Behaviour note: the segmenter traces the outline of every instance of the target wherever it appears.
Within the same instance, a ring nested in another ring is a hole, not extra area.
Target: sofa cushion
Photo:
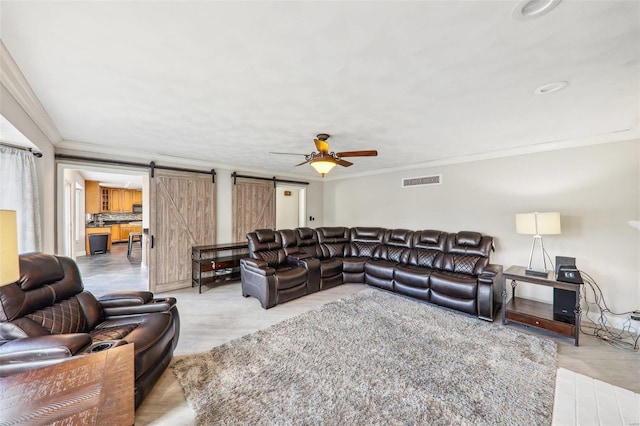
[[[434,250],[442,252],[444,251],[447,243],[448,234],[444,232],[435,230],[423,230],[419,231],[414,231],[413,236],[413,247],[417,249]]]
[[[430,277],[430,287],[434,293],[435,292],[448,295],[452,297],[463,299],[475,299],[477,291],[477,281],[476,277],[471,276],[464,274],[441,272],[443,271],[433,271]]]
[[[393,280],[394,268],[397,264],[396,262],[380,259],[370,259],[365,264],[365,282],[366,284],[391,290],[393,290]]]
[[[296,234],[297,242],[297,246],[300,252],[309,254],[315,257],[322,257],[322,252],[319,244],[317,232],[311,228],[304,227],[302,228],[297,228],[294,230]]]
[[[87,323],[83,311],[77,298],[75,296],[71,298],[36,311],[30,314],[26,315],[26,317],[39,324],[51,334],[64,334],[85,332],[87,329]]]
[[[27,291],[35,289],[44,285],[59,281],[64,278],[64,272],[59,262],[57,257],[44,254],[45,253],[34,253],[27,256],[20,256],[20,270],[23,271],[18,282],[23,291]]]
[[[345,227],[321,227],[316,229],[318,237],[319,243],[331,243],[340,242],[344,243],[349,241],[349,228]]]
[[[347,251],[348,243],[344,242],[335,242],[333,243],[321,243],[320,247],[321,249],[322,257],[326,258],[337,257],[341,257],[345,256],[345,252]]]
[[[366,277],[373,276],[386,279],[391,280],[393,279],[394,269],[398,264],[396,262],[380,259],[370,259],[364,265],[365,269]]]
[[[170,347],[170,342],[174,335],[173,325],[171,314],[164,312],[115,318],[105,321],[93,330],[92,334],[103,337],[121,335],[124,340],[134,344],[135,356],[135,369],[136,379],[152,368],[155,363],[161,358],[164,351]]]
[[[331,277],[342,273],[343,267],[342,258],[330,258],[328,259],[321,259],[320,264],[320,275],[322,278],[327,277]]]
[[[376,249],[381,243],[378,241],[353,241],[350,245],[350,255],[357,257],[373,257],[373,254]]]
[[[483,257],[470,255],[459,255],[446,253],[443,257],[441,268],[442,270],[456,273],[472,275],[479,275],[484,267],[488,264],[489,260],[487,257]]]
[[[426,268],[436,269],[440,269],[442,266],[443,257],[443,253],[435,250],[414,249],[410,251],[409,258],[407,263],[410,265]]]
[[[282,290],[291,288],[297,286],[306,282],[307,278],[307,272],[305,268],[301,266],[289,266],[283,265],[275,268],[276,272],[274,276],[276,281],[276,286],[278,290]]]
[[[381,245],[384,237],[384,229],[375,227],[356,227],[350,229],[350,250],[349,255],[356,257],[373,257],[376,248]]]
[[[364,273],[365,263],[370,259],[367,257],[346,257],[341,259],[343,264],[343,273]]]
[[[394,270],[394,280],[397,285],[407,286],[417,288],[428,289],[430,286],[430,277],[433,271],[431,269],[408,265],[397,265]]]

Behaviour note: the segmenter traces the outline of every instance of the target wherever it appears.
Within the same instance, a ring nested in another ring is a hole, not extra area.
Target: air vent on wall
[[[406,178],[402,179],[402,188],[418,186],[435,185],[440,185],[442,182],[442,174],[434,175],[420,177]]]

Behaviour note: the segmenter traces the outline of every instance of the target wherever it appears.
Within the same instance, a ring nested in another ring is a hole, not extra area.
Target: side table
[[[0,379],[0,424],[85,424],[134,425],[134,344],[128,344],[100,352],[79,356],[74,356],[63,362],[5,377]]]
[[[522,266],[512,266],[503,272],[505,283],[502,296],[503,300],[502,324],[506,325],[508,321],[512,321],[550,331],[575,339],[575,346],[579,346],[580,320],[581,309],[580,304],[580,296],[581,284],[562,282],[555,280],[551,271],[544,277],[529,275],[525,274],[526,268]],[[575,292],[575,310],[567,315],[554,314],[553,304],[545,303],[515,296],[518,282],[522,282]],[[512,296],[507,304],[507,280],[511,280]]]

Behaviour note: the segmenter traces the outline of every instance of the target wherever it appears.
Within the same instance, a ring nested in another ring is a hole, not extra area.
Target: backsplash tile
[[[96,215],[95,220],[97,221],[101,221],[105,222],[110,221],[142,221],[142,214],[132,213],[101,213]]]

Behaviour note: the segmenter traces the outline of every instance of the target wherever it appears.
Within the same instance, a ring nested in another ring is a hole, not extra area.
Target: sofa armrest
[[[85,333],[50,335],[24,338],[7,341],[0,345],[0,378],[13,374],[57,363],[65,360],[77,354],[90,345],[92,340],[90,335]]]
[[[502,265],[490,264],[486,266],[485,266],[481,272],[480,276],[486,278],[493,278],[501,274],[502,272]]]
[[[313,293],[320,290],[320,260],[307,253],[294,253],[287,256],[287,263],[305,267],[307,271],[307,289],[308,293]]]
[[[245,258],[240,260],[241,263],[247,271],[261,275],[266,276],[275,274],[275,269],[268,266],[267,262],[261,260],[249,258]]]
[[[288,263],[290,261],[297,262],[297,261],[309,259],[313,257],[311,254],[307,253],[293,253],[288,255],[287,254],[287,259]]]
[[[495,315],[500,307],[502,298],[503,280],[502,273],[503,269],[502,265],[490,264],[486,266],[478,277],[477,303],[478,315],[480,319],[491,321],[495,320]]]
[[[26,352],[37,351],[41,351],[43,354],[48,353],[52,354],[63,353],[69,356],[77,354],[84,348],[90,345],[92,341],[91,336],[86,333],[74,333],[72,334],[62,334],[41,336],[24,338],[6,341],[4,344],[0,345],[0,362],[15,354]]]
[[[106,318],[127,315],[137,315],[155,312],[167,312],[173,309],[176,304],[176,299],[172,297],[160,298],[154,298],[153,293],[146,291],[124,291],[107,294],[101,297],[98,300],[104,311]]]
[[[122,291],[107,294],[97,299],[104,308],[113,307],[143,305],[153,301],[153,293],[146,291]]]

